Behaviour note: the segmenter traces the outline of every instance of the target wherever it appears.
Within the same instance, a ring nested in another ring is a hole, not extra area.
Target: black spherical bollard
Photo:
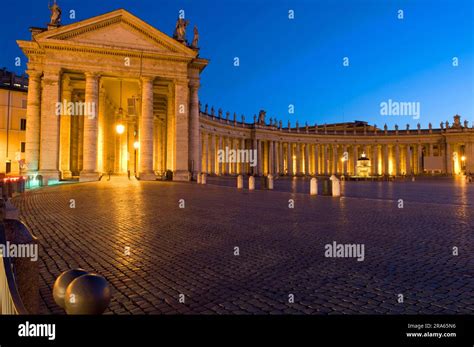
[[[79,269],[73,269],[65,271],[57,278],[54,284],[53,289],[53,297],[56,303],[57,304],[64,309],[65,307],[65,293],[68,286],[71,282],[80,276],[88,274],[86,270],[78,268]]]
[[[93,315],[102,314],[109,305],[111,297],[111,292],[109,284],[105,278],[96,274],[88,274],[79,277],[72,281],[66,290],[65,297],[65,307],[67,314],[74,315],[80,314]]]

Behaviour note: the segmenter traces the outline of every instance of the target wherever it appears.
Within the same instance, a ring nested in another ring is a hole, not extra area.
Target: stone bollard
[[[338,197],[341,195],[340,190],[340,182],[338,178],[334,175],[333,174],[330,178],[330,179],[332,182],[332,196],[337,197]]]
[[[310,181],[310,195],[317,195],[318,191],[317,183],[317,179],[313,177]]]
[[[249,179],[249,190],[254,190],[255,188],[255,180],[254,176],[250,176]]]
[[[205,185],[207,182],[207,175],[206,173],[202,173],[201,176],[201,184]]]
[[[202,177],[200,172],[199,174],[198,172],[197,177],[197,184],[201,184]]]
[[[412,182],[415,182],[415,176],[412,176]]]
[[[268,179],[267,188],[267,189],[272,190],[273,190],[274,186],[274,181],[273,176],[272,174],[268,174],[267,179]]]
[[[237,187],[238,189],[242,189],[243,187],[243,177],[242,175],[238,175],[237,178]],[[250,183],[250,177],[249,179],[249,185]]]

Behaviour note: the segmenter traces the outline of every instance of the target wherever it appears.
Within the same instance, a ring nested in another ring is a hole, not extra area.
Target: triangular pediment
[[[168,36],[125,10],[121,9],[106,14],[75,23],[63,26],[40,33],[35,38],[39,43],[56,42],[60,42],[78,45],[96,46],[103,48],[133,50],[150,52],[175,54],[193,57],[197,57],[197,52]]]

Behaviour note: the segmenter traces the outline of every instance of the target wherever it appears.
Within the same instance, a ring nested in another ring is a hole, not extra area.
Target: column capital
[[[86,71],[85,73],[84,71],[84,74],[87,80],[88,79],[93,79],[97,80],[99,79],[101,75],[99,73],[95,72]]]
[[[156,77],[154,76],[150,76],[144,75],[140,77],[140,81],[143,83],[153,83]]]
[[[31,69],[29,69],[25,71],[28,75],[29,77],[29,79],[33,79],[37,80],[42,77],[43,71]]]

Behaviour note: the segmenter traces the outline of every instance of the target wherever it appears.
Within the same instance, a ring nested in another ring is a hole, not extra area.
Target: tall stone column
[[[317,175],[319,174],[319,146],[317,143],[314,147],[314,174]]]
[[[227,158],[226,159],[224,167],[224,171],[225,175],[229,175],[230,173],[230,169],[231,163],[229,162],[230,156],[230,150],[232,149],[231,140],[229,137],[226,137],[225,140],[225,147],[224,149],[226,153],[229,153],[229,157]]]
[[[353,175],[357,175],[357,166],[358,154],[358,150],[357,145],[353,145],[353,154],[352,158],[353,166],[352,164],[353,168],[352,173]]]
[[[222,151],[223,152],[224,152],[223,145],[224,147],[223,137],[219,135],[218,136],[218,150],[216,156],[217,156],[216,161],[216,171],[218,175],[222,175],[223,173],[223,168],[224,164],[222,159],[223,159]],[[221,153],[221,155],[218,154]]]
[[[43,78],[43,88],[41,108],[40,149],[39,173],[43,178],[43,184],[47,184],[57,182],[60,176],[59,165],[59,120],[60,116],[56,110],[56,105],[60,100],[60,85],[61,75],[59,70],[54,71],[45,71]]]
[[[141,77],[142,101],[142,110],[139,121],[139,153],[140,151],[139,158],[140,165],[139,172],[139,180],[157,180],[153,170],[153,89],[154,77]],[[173,179],[176,179],[175,175],[173,175]],[[180,118],[178,114],[176,118]],[[178,145],[177,148],[179,150]]]
[[[269,140],[271,141],[268,141],[268,174],[272,174],[275,172],[273,171],[274,165],[274,150],[273,141]]]
[[[62,94],[61,100],[63,107],[60,117],[60,163],[61,179],[68,179],[72,178],[72,173],[70,169],[70,162],[71,140],[71,116],[68,109],[67,104],[72,101],[71,98],[72,94],[71,90],[69,77],[65,77],[62,82]]]
[[[309,144],[306,143],[304,146],[305,146],[305,156],[304,160],[305,166],[304,174],[309,175],[310,173],[310,162],[309,157],[310,159],[309,150]]]
[[[215,170],[216,164],[216,138],[215,134],[213,134],[211,135],[210,146],[210,173],[212,174],[216,174],[216,168]]]
[[[25,157],[29,175],[36,174],[39,168],[40,142],[40,118],[41,96],[41,78],[42,72],[34,70],[27,70],[27,74],[29,75],[29,81],[27,101],[27,113],[26,117],[27,121],[26,134],[26,140]]]
[[[405,156],[406,162],[406,173],[407,175],[411,175],[412,171],[411,164],[411,151],[410,146],[408,143],[406,146],[406,152]]]
[[[199,126],[199,99],[198,97],[199,81],[195,80],[192,80],[189,85],[190,95],[190,115],[189,113],[190,121],[190,159],[194,164],[193,177],[196,177],[197,173],[201,172],[201,162],[199,154],[200,135]]]
[[[288,142],[290,143],[287,143],[287,164],[288,174],[289,176],[293,176],[294,171],[293,168],[293,158],[292,143]]]
[[[336,144],[333,144],[332,147],[333,157],[332,170],[332,174],[337,174],[338,172],[338,148]]]
[[[349,157],[344,154],[347,153],[347,145],[343,145],[342,152],[343,150],[342,157],[344,159],[342,163],[342,171],[343,175],[347,175],[347,167],[348,161],[349,160],[345,159]]]
[[[397,143],[395,146],[395,167],[396,165],[395,172],[398,177],[400,174],[401,169],[400,164],[400,151],[399,146]]]
[[[189,90],[187,80],[175,80],[175,110],[176,114],[175,119],[175,151],[176,149],[175,158],[175,171],[173,174],[173,180],[178,181],[187,181],[191,180],[191,174],[189,164],[190,155],[189,148],[189,134],[190,136],[189,128],[190,124],[189,119]],[[199,145],[199,139],[195,137],[192,141],[192,143]]]
[[[423,146],[424,145],[420,144],[418,146],[418,162],[419,172],[417,173],[422,174],[423,172]]]
[[[247,163],[243,161],[242,161],[239,166],[239,172],[237,173],[244,175],[242,174],[246,174],[246,167]],[[245,147],[245,140],[244,138],[240,138],[239,141],[239,149],[243,150],[247,149]]]
[[[99,75],[93,73],[85,72],[86,79],[85,96],[86,109],[93,110],[92,114],[84,114],[83,146],[83,168],[80,174],[80,182],[98,180],[100,175],[97,168],[98,152],[98,99]]]
[[[377,175],[379,174],[379,170],[378,151],[378,147],[377,145],[373,145],[372,148],[372,163],[371,165],[372,175]]]
[[[388,145],[384,144],[383,147],[383,174],[385,175],[389,175],[389,150]]]
[[[263,154],[263,150],[262,146],[263,144],[261,140],[257,140],[257,144],[258,148],[257,152],[257,158],[258,156],[257,163],[258,170],[257,172],[258,176],[261,176],[263,172],[263,159],[264,161]]]
[[[209,159],[210,155],[209,150],[209,146],[208,135],[204,133],[200,136],[202,136],[203,143],[203,147],[201,156],[203,164],[202,171],[204,173],[209,173]]]
[[[296,152],[296,174],[299,175],[301,174],[301,145],[300,143],[296,143],[296,148],[295,146]]]
[[[256,153],[256,162],[254,167],[251,167],[251,173],[254,175],[258,174],[258,164],[260,159],[258,155],[258,144],[257,139],[253,138],[252,141],[252,147],[253,153]]]

